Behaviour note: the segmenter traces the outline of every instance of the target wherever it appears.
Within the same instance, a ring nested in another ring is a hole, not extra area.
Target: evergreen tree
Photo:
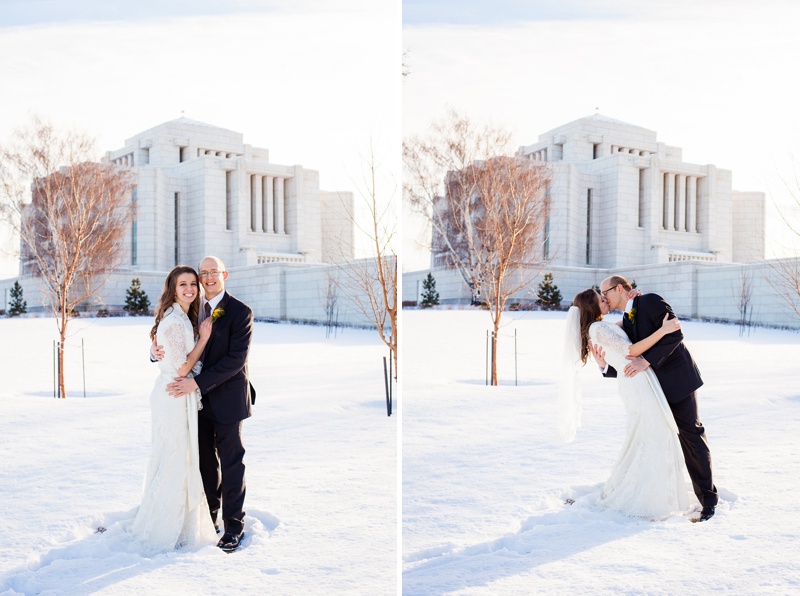
[[[150,311],[150,301],[146,294],[141,288],[141,283],[138,278],[134,278],[131,285],[126,294],[126,302],[124,308],[130,315],[147,315]]]
[[[27,312],[27,305],[25,300],[23,300],[23,291],[18,281],[15,282],[10,291],[11,300],[8,313],[9,317],[17,316]]]
[[[544,276],[543,281],[539,283],[538,295],[536,303],[545,310],[558,310],[560,307],[562,296],[558,288],[553,282],[553,275],[547,272]]]
[[[431,307],[439,304],[439,295],[436,289],[436,283],[434,278],[430,272],[429,273],[422,283],[423,291],[421,303],[421,307]]]

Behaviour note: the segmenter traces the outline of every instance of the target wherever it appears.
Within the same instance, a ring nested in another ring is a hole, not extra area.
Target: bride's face
[[[176,283],[176,292],[175,299],[184,310],[187,310],[198,294],[198,284],[197,279],[192,273],[183,273],[178,276]]]
[[[604,315],[608,314],[610,310],[609,306],[605,299],[598,292],[597,297],[601,313]]]

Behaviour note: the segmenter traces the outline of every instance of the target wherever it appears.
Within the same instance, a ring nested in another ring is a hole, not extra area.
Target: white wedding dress
[[[196,546],[216,543],[216,532],[211,519],[199,470],[197,415],[200,396],[198,391],[176,398],[168,395],[166,385],[179,375],[177,371],[195,345],[193,330],[188,317],[176,302],[160,322],[157,331],[157,342],[164,347],[165,356],[158,364],[160,373],[150,396],[152,423],[152,449],[145,479],[142,501],[131,528],[134,539],[149,550],[162,551],[184,546]]]
[[[631,344],[624,330],[615,324],[597,322],[590,325],[589,334],[592,342],[600,345],[605,351],[605,360],[618,371],[619,393],[628,416],[626,435],[619,457],[602,489],[597,504],[628,515],[653,519],[688,510],[688,495],[684,480],[684,462],[677,434],[677,427],[663,391],[653,370],[649,368],[631,378],[625,377],[623,371],[627,363],[628,348]]]

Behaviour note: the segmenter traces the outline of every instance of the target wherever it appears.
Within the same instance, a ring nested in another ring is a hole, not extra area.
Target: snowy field
[[[149,452],[150,430],[149,394],[158,371],[147,359],[150,318],[76,319],[70,325],[66,400],[53,400],[52,343],[57,336],[54,319],[1,319],[0,324],[0,395],[2,451],[0,513],[3,520],[0,547],[0,594],[325,594],[395,594],[397,583],[397,416],[387,417],[384,396],[382,358],[387,352],[374,332],[347,329],[336,338],[326,339],[324,328],[256,323],[250,362],[251,379],[258,393],[253,417],[244,422],[247,475],[245,538],[241,550],[227,555],[214,546],[145,557],[121,535],[120,520],[132,518],[138,505]],[[85,345],[87,395],[84,399],[80,355],[82,338]]]
[[[565,313],[506,313],[501,339],[500,388],[485,387],[485,337],[490,325],[489,313],[477,311],[404,311],[403,462],[403,593],[408,594],[704,594],[800,594],[800,334],[762,328],[740,338],[738,327],[685,321],[682,328],[706,384],[699,392],[700,412],[710,443],[720,501],[715,518],[695,525],[679,514],[658,522],[635,520],[591,507],[591,496],[601,486],[616,459],[624,431],[624,411],[616,393],[617,380],[602,378],[593,362],[583,370],[583,424],[574,443],[561,444],[554,429],[557,367],[560,358]],[[514,328],[517,332],[518,385],[514,385]]]

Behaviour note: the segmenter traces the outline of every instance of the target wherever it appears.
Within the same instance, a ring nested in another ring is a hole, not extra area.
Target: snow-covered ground
[[[708,431],[721,501],[714,519],[695,525],[679,514],[664,521],[644,522],[593,509],[587,497],[602,484],[616,457],[625,427],[615,381],[602,378],[591,363],[583,372],[584,404],[583,426],[572,444],[559,443],[554,430],[555,381],[565,313],[506,313],[501,341],[500,388],[484,386],[487,313],[478,311],[404,311],[403,316],[403,590],[404,594],[655,593],[789,594],[800,591],[800,391],[799,386],[800,334],[759,328],[740,338],[737,327],[685,321],[683,330],[706,383],[700,392],[701,415]],[[231,556],[211,547],[144,557],[120,536],[119,521],[131,517],[137,506],[149,450],[149,393],[156,371],[146,360],[148,318],[74,320],[68,355],[68,400],[52,398],[52,342],[56,335],[53,319],[0,319],[1,495],[0,594],[170,593],[393,594],[396,590],[396,416],[386,417],[381,358],[386,353],[373,332],[351,330],[326,341],[323,328],[257,324],[250,368],[259,393],[254,416],[244,423],[248,488],[245,545]],[[80,365],[80,339],[86,343],[86,399]],[[514,385],[514,328],[517,332],[518,386]]]
[[[405,311],[403,319],[403,593],[408,594],[641,594],[698,594],[703,593],[794,594],[800,590],[800,334],[760,328],[740,338],[738,327],[685,321],[682,328],[706,383],[699,393],[700,413],[709,438],[721,501],[714,519],[695,525],[679,514],[658,522],[640,521],[590,507],[589,496],[601,486],[616,459],[624,431],[624,414],[614,379],[603,379],[592,362],[583,370],[583,424],[574,443],[562,444],[555,433],[556,374],[561,351],[565,313],[505,313],[501,339],[500,388],[484,386],[486,330],[490,329],[489,313],[478,311]],[[514,328],[517,332],[518,385],[514,385]],[[566,498],[576,499],[574,506],[565,505]]]
[[[320,594],[324,593],[395,594],[397,583],[397,416],[387,417],[382,376],[385,350],[374,332],[348,329],[334,339],[326,339],[323,327],[256,324],[250,360],[251,378],[259,393],[252,417],[244,422],[247,475],[245,538],[242,549],[229,555],[214,547],[144,556],[122,538],[119,521],[132,517],[138,504],[149,451],[149,394],[157,372],[146,356],[151,318],[77,319],[70,324],[66,400],[53,400],[52,343],[57,336],[54,319],[1,319],[0,324],[0,438],[2,449],[0,469],[0,514],[3,520],[0,544],[0,594]],[[84,399],[80,357],[82,338],[85,348],[87,395]]]

